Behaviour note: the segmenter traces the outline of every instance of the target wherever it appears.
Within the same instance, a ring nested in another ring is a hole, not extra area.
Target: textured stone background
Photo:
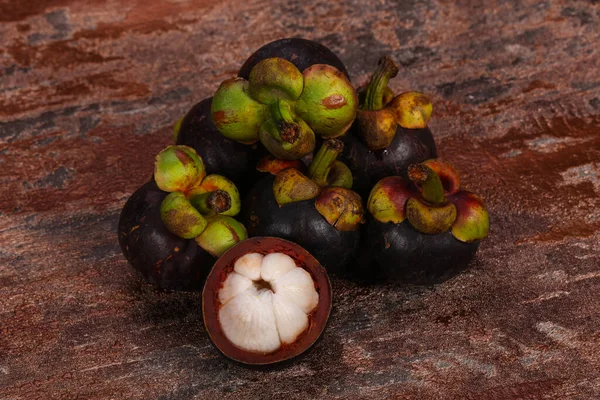
[[[600,2],[596,1],[545,1],[443,0],[367,1],[0,0],[0,399],[240,399],[244,398],[451,399],[591,399],[600,397],[600,210]],[[234,74],[246,57],[263,43],[286,36],[303,36],[329,45],[347,65],[355,83],[363,82],[381,54],[390,54],[404,67],[393,88],[422,90],[433,98],[435,113],[431,124],[442,156],[454,162],[463,175],[464,186],[483,195],[491,211],[492,231],[469,272],[433,288],[360,284],[334,279],[335,304],[327,331],[314,349],[293,364],[272,369],[250,369],[227,361],[211,345],[202,325],[199,294],[160,294],[140,282],[122,256],[115,237],[118,214],[128,196],[151,175],[153,155],[171,141],[171,124],[197,101],[212,94],[221,80]]]

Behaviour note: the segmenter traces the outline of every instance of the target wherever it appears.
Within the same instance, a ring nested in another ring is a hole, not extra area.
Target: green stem
[[[308,176],[321,186],[327,186],[329,173],[330,173],[331,167],[334,162],[343,149],[343,142],[337,139],[329,139],[324,142],[314,157],[309,167]]]
[[[278,139],[286,143],[294,144],[299,139],[301,127],[294,120],[294,116],[290,105],[287,101],[280,99],[271,104],[271,115],[277,129]]]
[[[232,205],[232,200],[230,195],[225,191],[220,189],[212,192],[208,192],[192,196],[190,199],[190,203],[203,215],[214,213],[215,214],[220,214],[229,210]]]
[[[377,69],[373,74],[366,90],[364,103],[362,107],[365,110],[377,111],[383,108],[383,100],[389,80],[397,75],[399,71],[398,67],[394,61],[388,56],[384,56],[379,61]]]
[[[438,175],[430,168],[422,164],[414,164],[408,167],[408,178],[421,188],[421,197],[428,203],[435,206],[444,204],[446,200],[442,183]]]

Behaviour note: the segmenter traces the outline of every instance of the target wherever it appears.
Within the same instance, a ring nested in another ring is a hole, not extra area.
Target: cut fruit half
[[[331,286],[325,270],[312,255],[298,245],[280,238],[258,237],[243,241],[229,250],[218,260],[207,279],[203,294],[203,315],[206,328],[214,344],[225,356],[240,362],[250,364],[268,364],[289,359],[307,350],[318,338],[323,331],[330,313],[332,301]]]

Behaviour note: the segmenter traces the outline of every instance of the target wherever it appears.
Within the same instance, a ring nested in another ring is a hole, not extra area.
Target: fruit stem
[[[390,79],[398,75],[399,69],[396,63],[388,56],[384,56],[380,58],[377,68],[373,74],[366,90],[364,103],[361,109],[374,111],[382,109],[384,104],[383,100],[386,93],[386,89]]]
[[[442,183],[438,175],[430,168],[422,164],[414,164],[409,166],[408,172],[409,179],[420,188],[422,199],[434,206],[444,204],[446,200]]]
[[[332,165],[338,156],[343,150],[343,142],[338,139],[327,139],[322,145],[314,157],[308,169],[308,176],[318,184],[321,186],[327,186],[329,173]]]
[[[294,120],[292,110],[290,104],[286,101],[282,99],[279,99],[271,104],[271,115],[277,128],[277,133],[282,141],[293,144],[299,139],[301,128]]]
[[[230,195],[225,191],[219,189],[215,191],[194,195],[190,198],[190,202],[194,208],[196,208],[200,213],[204,215],[212,213],[216,214],[220,214],[229,210],[232,205],[232,200]]]

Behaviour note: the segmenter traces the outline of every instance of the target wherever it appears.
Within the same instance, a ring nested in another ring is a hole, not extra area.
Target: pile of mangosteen
[[[203,290],[203,315],[207,331],[217,348],[228,357],[247,364],[267,364],[295,357],[313,344],[323,331],[332,305],[332,292],[328,274],[347,276],[358,271],[402,283],[419,284],[439,283],[465,270],[489,228],[488,213],[480,196],[460,188],[460,176],[450,163],[437,158],[434,138],[427,125],[432,113],[432,102],[422,93],[409,91],[395,95],[387,83],[400,72],[393,59],[383,56],[367,84],[355,90],[343,63],[331,50],[313,41],[295,38],[275,41],[258,49],[242,66],[237,77],[223,81],[213,96],[197,103],[175,126],[175,142],[156,155],[153,178],[130,197],[121,213],[118,229],[119,243],[129,263],[150,283],[164,290]]]

